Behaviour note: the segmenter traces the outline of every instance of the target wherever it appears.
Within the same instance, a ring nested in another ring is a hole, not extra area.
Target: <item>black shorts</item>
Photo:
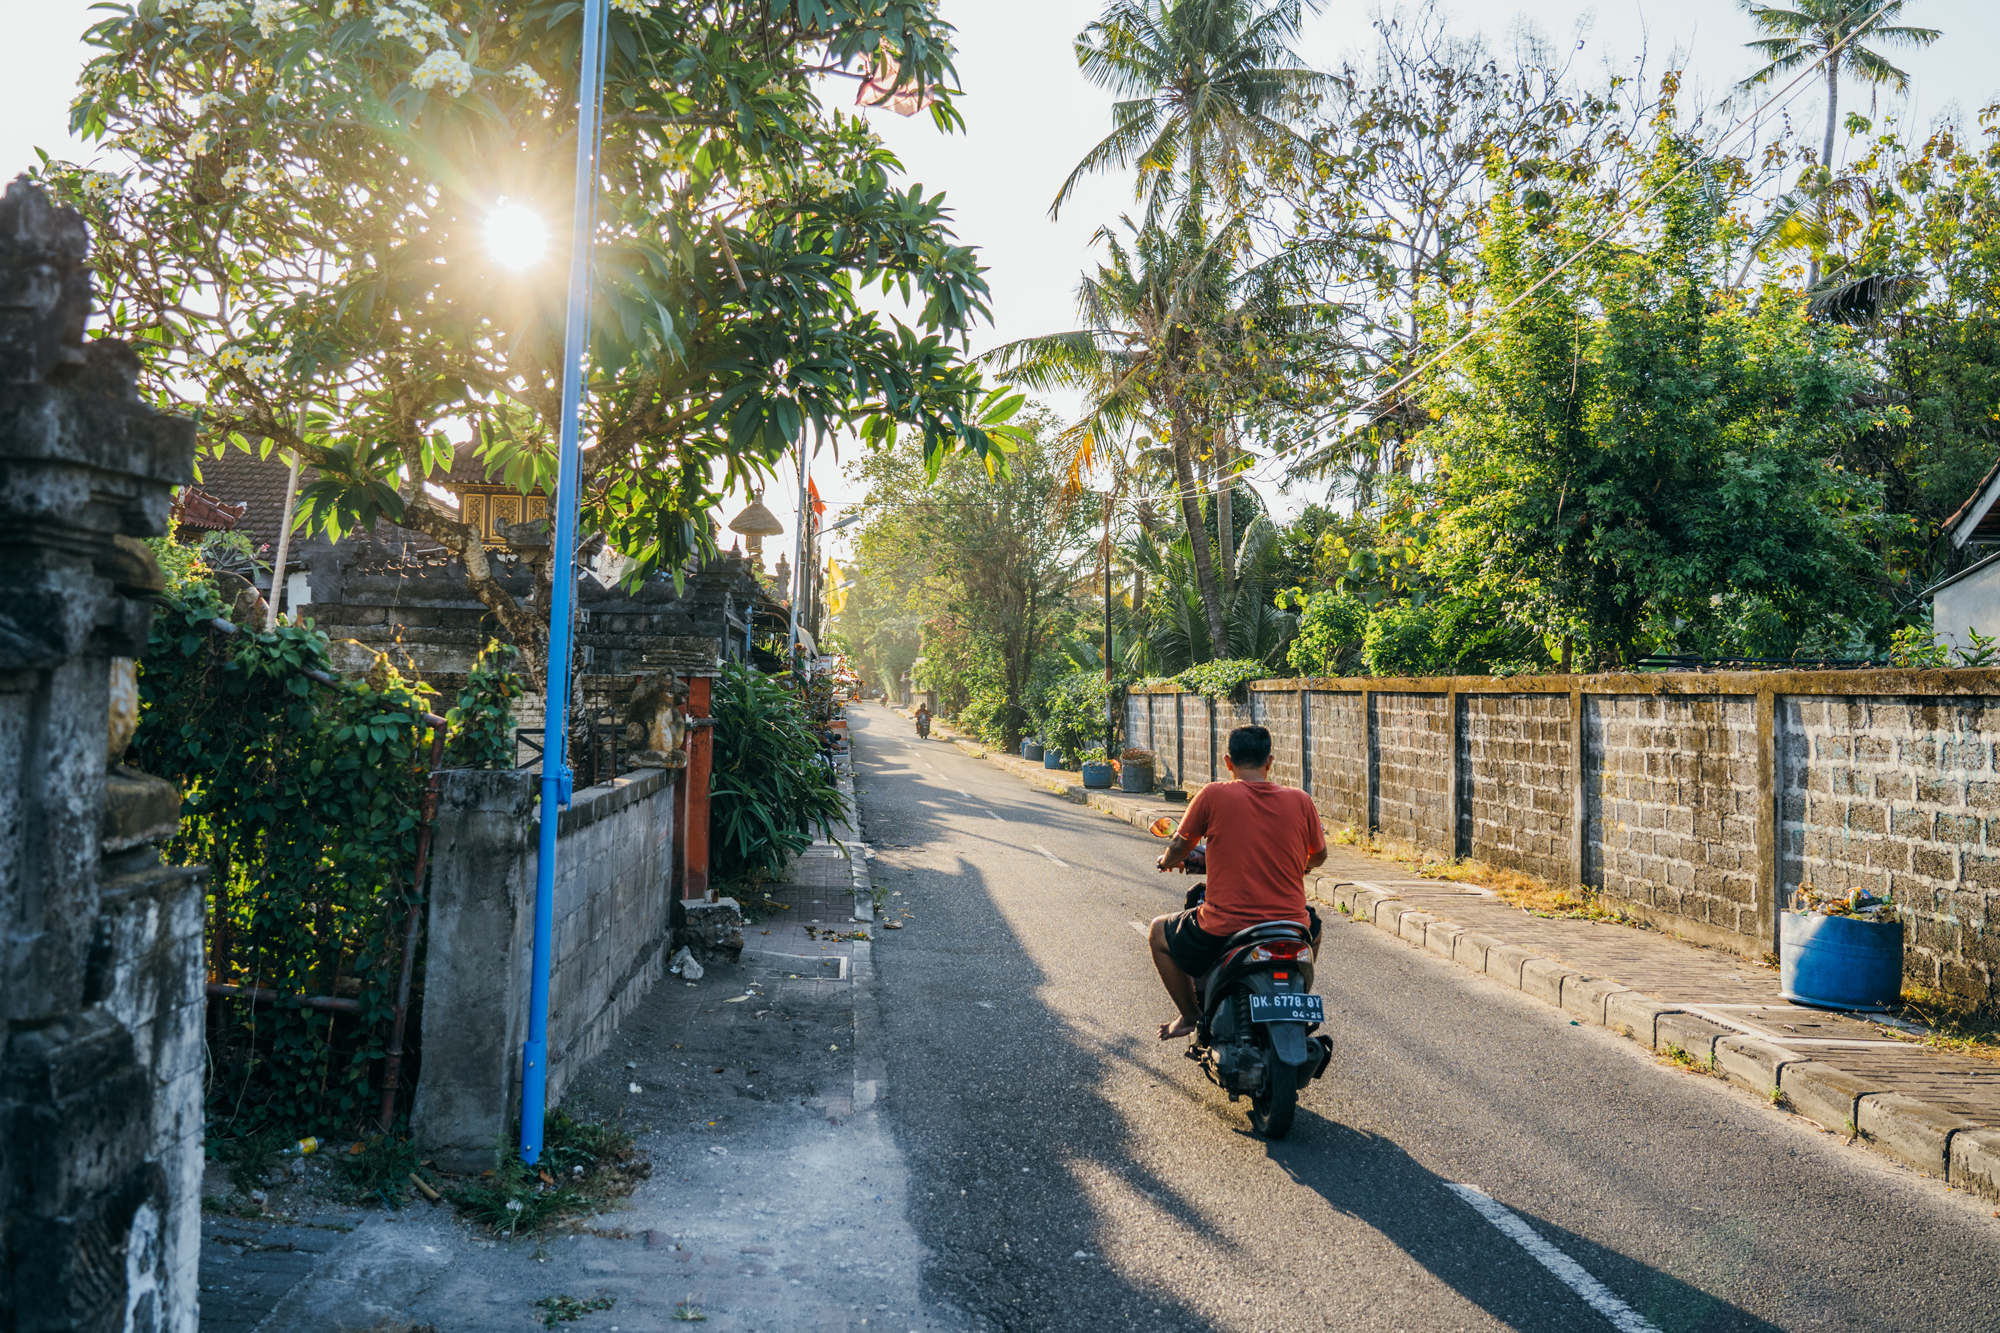
[[[1214,968],[1226,950],[1229,937],[1217,936],[1202,930],[1197,922],[1198,908],[1190,908],[1167,918],[1164,927],[1165,939],[1169,954],[1175,964],[1191,977],[1198,979]],[[1317,951],[1321,934],[1321,923],[1316,911],[1308,904],[1309,931],[1313,947]]]

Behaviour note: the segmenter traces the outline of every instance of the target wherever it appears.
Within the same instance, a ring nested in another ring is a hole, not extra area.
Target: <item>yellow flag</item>
[[[836,617],[842,613],[847,596],[847,590],[839,587],[845,580],[840,568],[835,560],[829,556],[827,563],[827,579],[826,586],[829,590],[827,598],[828,612]]]

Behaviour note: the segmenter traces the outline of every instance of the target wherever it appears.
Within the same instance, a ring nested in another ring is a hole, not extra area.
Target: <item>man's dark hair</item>
[[[1266,728],[1254,724],[1233,729],[1228,737],[1228,757],[1239,768],[1261,769],[1267,765],[1271,754],[1272,746],[1270,734]]]

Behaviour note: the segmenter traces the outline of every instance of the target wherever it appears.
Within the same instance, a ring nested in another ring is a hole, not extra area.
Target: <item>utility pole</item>
[[[1113,509],[1113,494],[1107,491],[1105,503],[1102,551],[1104,611],[1103,632],[1103,649],[1105,678],[1109,687],[1114,680],[1113,647],[1111,541],[1110,528]],[[1111,689],[1107,687],[1106,748],[1106,762],[1113,758],[1116,734],[1116,702]]]
[[[805,570],[807,554],[806,541],[806,526],[810,515],[806,448],[802,430],[798,447],[798,523],[795,546],[796,550],[790,611],[789,658],[795,680],[802,677],[802,656],[798,637],[801,598],[807,585]]]
[[[553,943],[553,904],[560,809],[570,803],[574,778],[568,762],[567,717],[575,588],[575,538],[579,504],[580,436],[584,389],[583,370],[589,342],[590,281],[596,210],[596,170],[604,73],[603,56],[608,0],[586,0],[581,9],[581,40],[575,180],[561,388],[558,480],[552,502],[551,594],[532,959],[527,1035],[522,1054],[521,1157],[529,1166],[537,1165],[544,1146],[547,1070],[547,1035]]]

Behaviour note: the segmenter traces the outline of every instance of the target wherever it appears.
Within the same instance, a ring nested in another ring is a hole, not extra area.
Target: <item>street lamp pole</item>
[[[578,516],[583,367],[589,336],[589,301],[595,221],[600,116],[604,75],[603,44],[608,0],[583,0],[574,202],[565,333],[559,441],[559,466],[553,534],[549,631],[529,1025],[523,1052],[523,1091],[521,1113],[521,1156],[530,1166],[537,1164],[543,1148],[547,1069],[547,1037],[559,810],[571,800],[573,777],[567,754],[567,716],[575,576],[574,559]]]

